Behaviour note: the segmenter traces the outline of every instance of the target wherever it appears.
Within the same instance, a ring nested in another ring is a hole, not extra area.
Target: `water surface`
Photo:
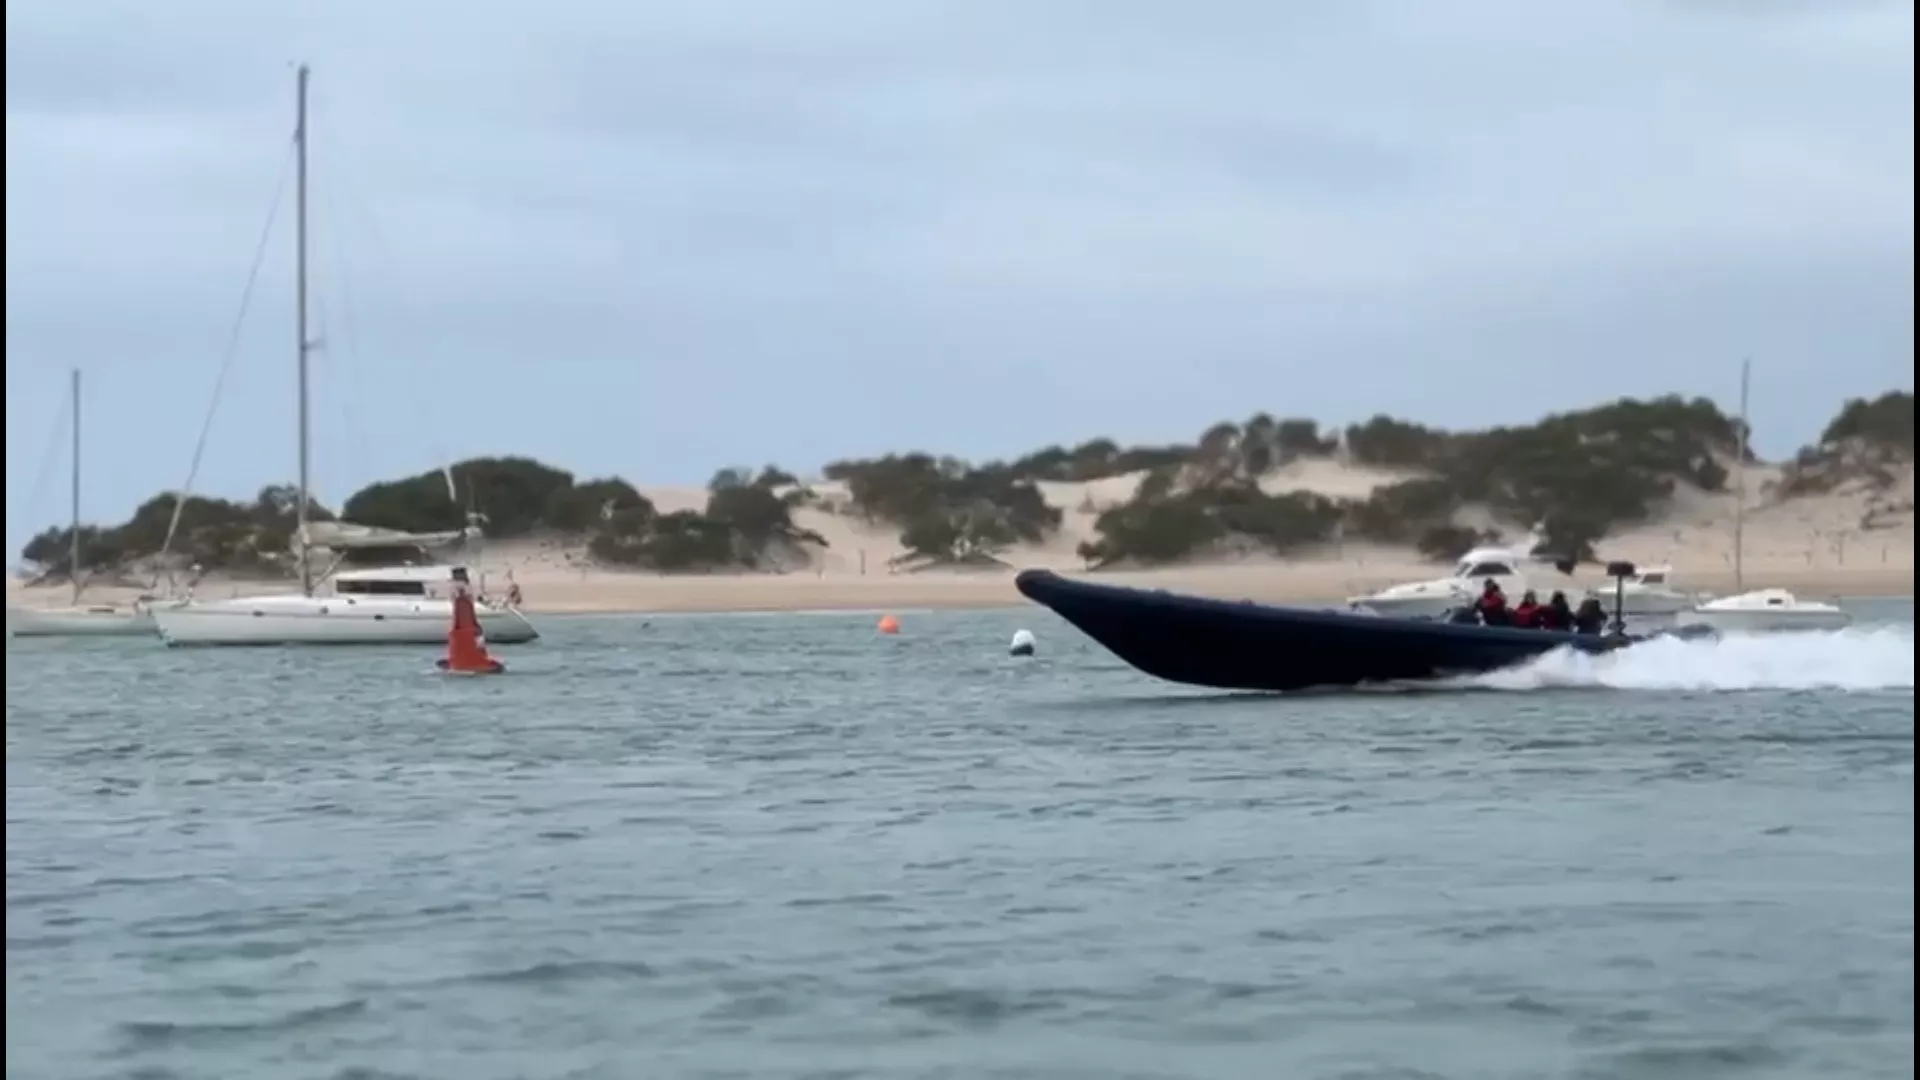
[[[1839,636],[1691,645],[1596,661],[1564,657],[1448,691],[1265,697],[1191,693],[1140,677],[1042,612],[908,614],[901,637],[877,637],[867,616],[546,620],[542,643],[500,650],[509,677],[465,681],[430,675],[430,650],[167,650],[153,643],[20,641],[7,646],[9,1078],[844,1078],[1910,1077],[1913,1058],[1913,612],[1909,604],[1864,609],[1869,625]],[[1039,634],[1038,660],[1010,661],[1003,646],[1019,625]]]

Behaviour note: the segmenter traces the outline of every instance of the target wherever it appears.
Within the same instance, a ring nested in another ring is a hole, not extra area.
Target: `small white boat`
[[[127,606],[104,604],[41,608],[35,607],[8,607],[6,615],[8,629],[15,637],[73,637],[152,636],[156,628],[150,612],[143,603]]]
[[[1722,633],[1762,633],[1839,630],[1851,625],[1851,616],[1833,604],[1800,600],[1784,588],[1764,588],[1704,602],[1676,616],[1677,626],[1706,626]],[[1742,362],[1739,404],[1739,441],[1732,474],[1736,496],[1733,525],[1733,560],[1735,588],[1744,588],[1745,463],[1747,458],[1747,420],[1751,362]]]
[[[1722,633],[1769,633],[1803,631],[1832,631],[1847,628],[1852,620],[1850,615],[1833,604],[1798,599],[1786,589],[1765,588],[1703,603],[1676,618],[1676,624],[1683,626],[1706,626]]]
[[[162,606],[152,613],[153,622],[166,644],[177,646],[444,644],[452,622],[454,566],[437,565],[342,572],[332,576],[332,592],[253,595]],[[537,631],[516,607],[488,597],[475,601],[483,635],[489,644],[525,643],[538,637]]]
[[[155,628],[145,599],[129,605],[80,603],[84,582],[81,574],[82,542],[80,523],[81,461],[81,372],[75,368],[70,377],[71,437],[71,511],[69,528],[70,548],[67,559],[67,574],[72,583],[72,596],[67,606],[24,606],[7,608],[6,619],[9,632],[15,637],[74,637],[141,636],[154,634]]]

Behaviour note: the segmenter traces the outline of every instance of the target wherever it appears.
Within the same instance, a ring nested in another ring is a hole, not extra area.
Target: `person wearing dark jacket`
[[[1587,596],[1574,614],[1574,626],[1578,633],[1592,635],[1597,635],[1602,632],[1607,621],[1606,613],[1601,603],[1596,597]]]
[[[1490,578],[1486,582],[1483,593],[1477,605],[1482,624],[1489,626],[1511,626],[1513,621],[1511,612],[1507,606],[1505,597],[1497,582]]]
[[[1540,627],[1544,629],[1565,632],[1572,630],[1574,626],[1574,613],[1564,592],[1555,590],[1551,595],[1547,604],[1540,608],[1538,615]]]

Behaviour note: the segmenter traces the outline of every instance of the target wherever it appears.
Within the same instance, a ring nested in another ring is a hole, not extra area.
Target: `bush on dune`
[[[1097,515],[1094,538],[1079,547],[1090,566],[1153,565],[1250,550],[1285,554],[1344,539],[1412,546],[1433,558],[1449,558],[1489,536],[1460,521],[1469,507],[1537,527],[1556,554],[1586,558],[1611,530],[1650,519],[1681,488],[1721,492],[1741,438],[1737,423],[1709,401],[1672,396],[1551,415],[1532,425],[1453,433],[1381,415],[1333,432],[1308,419],[1258,415],[1211,426],[1190,444],[1125,447],[1105,437],[980,465],[918,451],[830,463],[823,474],[846,485],[851,513],[897,530],[910,566],[995,565],[1013,545],[1044,542],[1059,530],[1063,512],[1047,503],[1038,485],[1140,475],[1132,498]],[[661,513],[637,488],[616,476],[586,480],[528,457],[471,458],[449,468],[370,484],[348,497],[339,516],[354,523],[418,533],[458,530],[477,512],[490,538],[557,536],[581,540],[601,564],[667,573],[780,568],[809,559],[826,540],[794,523],[794,510],[819,500],[783,468],[722,468],[711,479],[704,508]],[[1848,402],[1782,479],[1785,496],[1828,490],[1851,479],[1884,486],[1913,461],[1913,394],[1900,391]],[[272,484],[247,502],[188,497],[169,554],[179,563],[242,573],[286,574],[296,515],[292,487]],[[82,525],[81,572],[127,567],[161,551],[176,497],[151,498],[119,526]],[[1261,482],[1294,462],[1324,459],[1403,473],[1362,499],[1338,501],[1302,492],[1267,492]],[[50,577],[69,574],[69,531],[52,527],[33,537],[20,554]],[[313,520],[331,518],[325,507],[309,504]]]

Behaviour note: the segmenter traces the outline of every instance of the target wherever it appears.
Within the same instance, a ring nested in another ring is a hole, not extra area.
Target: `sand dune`
[[[869,522],[848,507],[844,486],[822,481],[809,485],[827,509],[807,507],[794,512],[796,524],[819,533],[829,543],[810,569],[787,573],[678,576],[612,571],[593,567],[579,548],[539,541],[491,545],[483,562],[490,579],[512,573],[534,609],[555,611],[871,609],[925,607],[984,607],[1020,603],[1009,573],[944,570],[891,573],[889,562],[904,554],[896,526]],[[1875,494],[1856,491],[1771,503],[1767,493],[1779,469],[1749,470],[1744,565],[1747,586],[1780,585],[1813,595],[1910,595],[1913,591],[1913,515],[1910,509],[1863,529],[1870,505],[1912,505],[1912,473],[1893,491]],[[1104,581],[1267,601],[1334,602],[1392,583],[1438,576],[1446,569],[1408,549],[1351,543],[1289,557],[1255,556],[1225,562],[1100,575]],[[1660,521],[1611,538],[1600,547],[1604,556],[1672,566],[1682,587],[1720,594],[1733,591],[1733,495],[1682,494]],[[1086,482],[1040,484],[1047,501],[1062,511],[1061,529],[1043,545],[1020,545],[1001,556],[1012,567],[1082,571],[1077,545],[1097,537],[1093,524],[1101,511],[1130,499],[1143,473]],[[1335,498],[1364,498],[1376,487],[1409,479],[1407,474],[1314,460],[1294,463],[1262,479],[1268,492],[1309,491]],[[642,491],[663,510],[700,507],[707,495],[699,488],[649,488]],[[1598,569],[1582,569],[1581,582],[1599,585]],[[1518,541],[1525,530],[1504,522],[1506,535]]]
[[[1008,572],[941,570],[893,572],[889,562],[904,554],[896,526],[870,522],[850,508],[842,484],[811,483],[819,504],[794,511],[796,524],[819,533],[828,543],[807,568],[783,573],[740,573],[688,576],[610,570],[594,565],[581,545],[551,539],[490,543],[474,562],[484,581],[497,590],[510,578],[521,586],[529,609],[538,612],[695,611],[989,607],[1021,603]],[[1746,473],[1745,585],[1779,585],[1810,595],[1911,595],[1913,591],[1914,477],[1910,468],[1889,491],[1846,490],[1778,502],[1770,493],[1781,472],[1762,466]],[[1336,602],[1390,583],[1437,577],[1446,569],[1407,549],[1353,543],[1329,546],[1293,557],[1252,556],[1205,565],[1100,574],[1104,581],[1276,602]],[[1677,585],[1722,595],[1734,589],[1734,494],[1679,494],[1659,521],[1611,537],[1600,546],[1602,556],[1673,566]],[[1130,498],[1142,478],[1137,474],[1084,483],[1045,483],[1042,492],[1063,513],[1062,528],[1044,544],[1019,546],[1002,555],[1008,566],[1081,571],[1076,546],[1094,537],[1098,513]],[[1376,487],[1409,478],[1404,474],[1313,460],[1293,463],[1261,481],[1268,492],[1309,491],[1341,499],[1363,498]],[[708,493],[695,487],[642,488],[661,511],[702,508]],[[64,603],[64,589],[28,589],[10,580],[8,604]],[[209,581],[201,591],[216,596],[260,589],[259,583]],[[1517,541],[1524,533],[1515,523],[1489,522]],[[1579,576],[1588,585],[1600,584],[1596,569]]]

